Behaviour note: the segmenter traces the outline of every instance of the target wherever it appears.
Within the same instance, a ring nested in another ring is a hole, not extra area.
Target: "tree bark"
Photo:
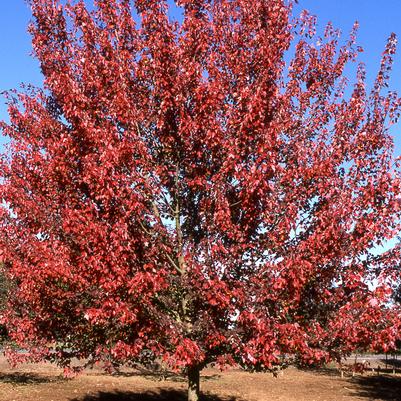
[[[199,401],[200,399],[200,367],[198,366],[193,366],[188,368],[188,401]]]

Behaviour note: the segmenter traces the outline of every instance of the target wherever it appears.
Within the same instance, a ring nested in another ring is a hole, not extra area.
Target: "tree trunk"
[[[188,401],[199,401],[200,399],[200,370],[199,366],[193,366],[188,368]]]

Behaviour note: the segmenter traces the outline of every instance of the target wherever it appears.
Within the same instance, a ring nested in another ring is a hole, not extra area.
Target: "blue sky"
[[[318,17],[318,23],[320,28],[324,27],[330,20],[336,28],[340,28],[345,38],[355,21],[359,21],[358,43],[363,47],[364,51],[360,56],[360,60],[366,64],[368,82],[370,83],[374,80],[380,64],[381,55],[384,49],[387,39],[392,32],[396,33],[399,40],[398,49],[391,77],[390,88],[398,91],[401,95],[401,0],[299,0],[299,7],[306,9]],[[401,156],[401,122],[390,130],[395,140],[395,153]]]
[[[358,20],[360,24],[359,43],[365,49],[360,59],[366,62],[369,80],[373,80],[378,68],[381,54],[384,48],[386,40],[391,32],[395,32],[401,40],[401,0],[393,0],[300,0],[300,7],[305,8],[318,17],[318,24],[322,29],[328,21],[332,21],[335,27],[341,28],[345,35],[350,31],[354,21]],[[37,62],[30,55],[30,38],[27,32],[27,25],[30,18],[29,9],[24,0],[0,0],[0,91],[19,87],[21,82],[40,85],[42,80]],[[401,43],[400,43],[392,78],[391,87],[401,92]],[[396,143],[396,152],[401,155],[401,135],[396,134],[401,131],[401,126],[392,130]],[[0,98],[0,119],[6,118],[4,100]]]

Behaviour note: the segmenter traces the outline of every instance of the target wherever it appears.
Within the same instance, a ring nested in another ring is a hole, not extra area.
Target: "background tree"
[[[395,36],[390,36],[372,92],[367,92],[363,64],[356,67],[356,84],[346,87],[345,66],[356,59],[355,30],[343,46],[338,45],[338,33],[329,24],[322,39],[314,34],[315,20],[305,12],[296,20],[291,15],[291,5],[282,0],[246,0],[176,1],[182,12],[182,21],[171,21],[167,3],[160,0],[96,0],[91,11],[81,1],[31,0],[34,21],[30,27],[34,49],[44,76],[44,89],[9,95],[10,124],[3,124],[4,133],[12,139],[1,163],[1,247],[9,276],[16,283],[4,319],[13,341],[31,350],[32,354],[68,366],[73,358],[110,365],[158,358],[174,369],[186,371],[189,383],[188,399],[198,400],[200,371],[206,364],[239,365],[255,370],[272,369],[286,356],[304,364],[339,359],[357,347],[392,347],[397,336],[398,310],[387,305],[391,294],[387,272],[393,272],[394,257],[373,257],[372,249],[395,235],[399,227],[399,174],[392,154],[393,142],[386,127],[398,117],[400,101],[394,93],[384,95],[395,47]]]

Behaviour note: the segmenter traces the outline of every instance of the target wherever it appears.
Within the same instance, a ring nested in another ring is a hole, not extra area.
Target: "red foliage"
[[[305,13],[293,20],[291,8],[284,0],[241,0],[179,1],[184,17],[180,23],[169,20],[167,3],[157,0],[97,0],[92,12],[81,1],[31,0],[34,20],[30,28],[34,49],[45,78],[44,90],[32,90],[10,97],[10,123],[2,126],[12,141],[0,164],[2,202],[0,243],[8,274],[16,285],[4,318],[12,340],[63,364],[75,357],[115,364],[159,358],[174,369],[214,362],[224,365],[237,363],[253,369],[271,368],[288,354],[307,364],[339,357],[358,347],[390,348],[396,339],[399,313],[386,303],[390,296],[388,275],[393,274],[395,253],[375,258],[373,248],[394,236],[399,228],[399,175],[392,153],[393,142],[386,127],[398,117],[400,102],[395,93],[384,94],[395,46],[395,37],[390,37],[372,92],[366,90],[364,67],[359,65],[355,85],[345,86],[344,68],[356,59],[355,29],[346,43],[340,47],[337,32],[329,25],[323,38],[316,38],[314,19]]]

